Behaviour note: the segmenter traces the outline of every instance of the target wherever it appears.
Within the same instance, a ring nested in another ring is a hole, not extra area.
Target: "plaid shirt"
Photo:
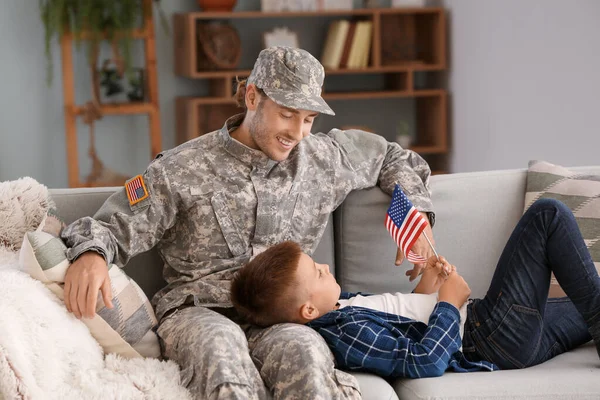
[[[439,302],[435,307],[427,324],[397,315],[382,312],[362,307],[347,306],[330,312],[307,324],[322,335],[335,356],[337,366],[344,369],[371,372],[384,377],[401,377],[416,378],[441,376],[448,369],[458,372],[467,372],[487,370],[491,371],[499,369],[495,365],[486,361],[471,362],[467,360],[459,350],[462,342],[459,332],[460,315],[455,306],[445,302]],[[345,299],[355,296],[356,294],[343,293],[341,298]]]

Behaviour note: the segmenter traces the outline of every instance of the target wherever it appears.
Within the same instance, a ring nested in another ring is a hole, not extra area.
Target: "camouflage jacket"
[[[426,162],[415,153],[388,142],[382,136],[357,130],[349,131],[333,130],[328,133],[311,134],[300,142],[285,161],[275,162],[259,151],[251,149],[231,138],[230,132],[240,125],[243,115],[236,115],[228,120],[222,129],[206,134],[160,154],[147,168],[142,176],[149,196],[131,207],[124,188],[111,196],[93,218],[87,217],[75,221],[63,231],[62,236],[69,248],[68,257],[73,260],[85,251],[93,250],[103,255],[107,261],[123,266],[134,256],[156,246],[165,263],[164,277],[168,284],[154,296],[153,301],[159,319],[169,310],[189,301],[209,307],[230,307],[229,286],[232,275],[255,255],[284,240],[295,240],[308,255],[314,252],[325,229],[330,213],[341,204],[350,191],[377,186],[391,195],[396,183],[400,184],[416,207],[422,211],[433,211],[428,186],[430,170]]]

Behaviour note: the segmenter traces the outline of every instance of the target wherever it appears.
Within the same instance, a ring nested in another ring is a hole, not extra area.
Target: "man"
[[[180,363],[183,381],[198,399],[309,398],[335,399],[360,397],[357,382],[351,375],[334,369],[332,356],[323,340],[312,329],[301,326],[280,325],[264,330],[248,327],[236,314],[230,302],[229,289],[233,274],[254,256],[282,240],[295,240],[308,255],[314,252],[325,229],[329,215],[345,198],[350,191],[378,185],[391,195],[396,183],[400,184],[417,208],[433,217],[428,185],[430,169],[420,156],[386,141],[380,136],[365,132],[333,130],[327,134],[310,134],[313,121],[320,113],[335,115],[320,95],[324,77],[323,67],[312,55],[300,49],[273,47],[261,52],[247,81],[238,83],[237,102],[246,108],[245,113],[231,117],[220,130],[207,134],[160,154],[149,166],[144,174],[126,183],[125,188],[108,199],[94,218],[83,218],[70,225],[63,233],[73,263],[66,276],[65,303],[77,317],[93,317],[98,289],[109,305],[110,287],[106,264],[111,261],[123,266],[133,256],[156,246],[165,262],[164,275],[168,285],[156,294],[153,301],[160,324],[158,332],[165,356]],[[428,244],[421,239],[412,249],[426,258],[431,255]],[[413,280],[423,266],[417,264],[410,273]],[[398,251],[397,264],[404,256]]]

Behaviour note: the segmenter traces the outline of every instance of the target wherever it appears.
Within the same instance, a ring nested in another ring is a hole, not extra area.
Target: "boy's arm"
[[[421,341],[415,341],[400,334],[388,324],[382,324],[371,318],[344,324],[343,332],[338,328],[325,328],[319,329],[319,333],[324,337],[330,346],[340,368],[367,370],[383,377],[401,377],[416,378],[441,376],[447,369],[452,354],[458,351],[462,343],[459,332],[460,316],[458,309],[449,303],[439,301],[430,317],[428,327]]]

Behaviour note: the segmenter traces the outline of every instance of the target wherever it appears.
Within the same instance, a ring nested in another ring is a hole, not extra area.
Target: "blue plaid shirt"
[[[361,307],[347,306],[330,312],[307,324],[321,334],[334,354],[338,368],[371,372],[384,377],[401,377],[416,378],[441,376],[447,369],[458,372],[491,371],[499,369],[493,364],[486,361],[471,362],[467,360],[459,350],[462,342],[459,331],[460,315],[455,306],[445,302],[439,302],[435,307],[427,324],[404,317]],[[342,293],[341,299],[351,298],[357,294]]]

